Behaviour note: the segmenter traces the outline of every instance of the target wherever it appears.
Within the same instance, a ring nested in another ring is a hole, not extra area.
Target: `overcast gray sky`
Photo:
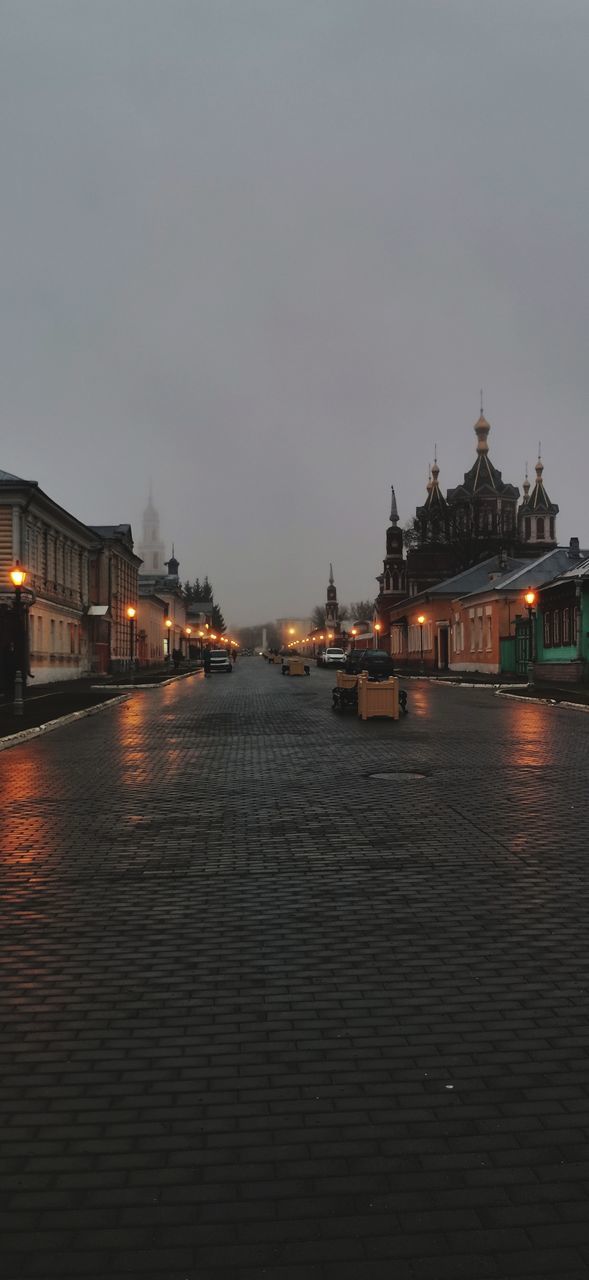
[[[183,577],[209,572],[227,619],[235,624],[306,611],[324,599],[330,559],[341,600],[372,596],[382,557],[391,483],[404,521],[422,498],[436,440],[443,487],[455,485],[473,460],[480,387],[484,386],[492,460],[520,488],[526,457],[532,466],[541,438],[548,493],[560,504],[559,535],[589,542],[588,479],[589,184],[587,155],[589,7],[585,0],[114,0],[0,0],[0,102],[2,269],[0,372],[3,430],[0,467],[31,478],[86,522],[131,521],[137,540],[150,475],[166,541],[174,539]]]

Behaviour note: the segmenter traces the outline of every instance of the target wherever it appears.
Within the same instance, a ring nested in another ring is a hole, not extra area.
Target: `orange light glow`
[[[171,619],[170,618],[166,618],[165,623],[166,628],[171,628],[173,624]]]
[[[528,607],[532,607],[536,601],[536,593],[531,589],[525,593],[525,600]]]
[[[186,629],[186,633],[189,637],[192,633],[192,631],[191,627],[187,627]]]
[[[27,576],[26,570],[22,569],[17,560],[15,566],[10,572],[10,578],[14,587],[17,588],[21,588],[25,583]]]
[[[381,624],[376,622],[375,627],[376,632],[380,632],[382,628]]]
[[[132,606],[127,607],[127,617],[132,621],[136,616],[136,609]]]
[[[423,626],[426,620],[425,615],[421,614],[417,616],[417,621],[420,626]]]
[[[217,638],[216,634],[214,633],[210,633],[210,637],[212,640],[216,640]]]

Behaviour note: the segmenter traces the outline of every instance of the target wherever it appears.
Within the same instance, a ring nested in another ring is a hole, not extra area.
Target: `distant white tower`
[[[143,514],[142,529],[142,539],[138,549],[138,555],[142,558],[143,563],[140,569],[140,575],[166,574],[165,553],[165,544],[160,537],[159,522],[159,515],[153,501],[152,489],[150,484],[148,502]]]

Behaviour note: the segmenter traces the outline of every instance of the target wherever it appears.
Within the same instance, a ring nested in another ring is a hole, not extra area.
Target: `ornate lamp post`
[[[536,602],[536,594],[534,590],[530,588],[525,594],[525,600],[528,612],[528,660],[531,665],[535,659],[534,628],[534,606]]]
[[[130,649],[130,662],[131,682],[134,678],[135,664],[135,629],[136,609],[132,606],[127,607],[127,617],[129,621],[130,639],[129,647]]]
[[[23,668],[26,661],[26,638],[22,618],[22,605],[21,592],[27,577],[27,573],[17,560],[13,568],[10,572],[10,578],[15,591],[14,607],[15,621],[15,661],[13,710],[15,715],[22,715],[24,711],[24,672]]]
[[[171,618],[165,618],[165,626],[167,630],[166,634],[167,636],[167,647],[166,656],[169,661],[171,654],[171,637],[170,630],[173,624]]]
[[[423,636],[423,629],[426,619],[424,614],[420,614],[417,619],[420,629],[420,664],[421,674],[424,674],[424,659]]]

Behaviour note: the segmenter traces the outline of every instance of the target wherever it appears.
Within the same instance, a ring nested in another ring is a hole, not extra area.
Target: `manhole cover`
[[[374,772],[367,775],[370,779],[387,781],[392,780],[398,781],[409,780],[425,780],[428,776],[425,772],[407,770],[405,771],[384,771]]]

